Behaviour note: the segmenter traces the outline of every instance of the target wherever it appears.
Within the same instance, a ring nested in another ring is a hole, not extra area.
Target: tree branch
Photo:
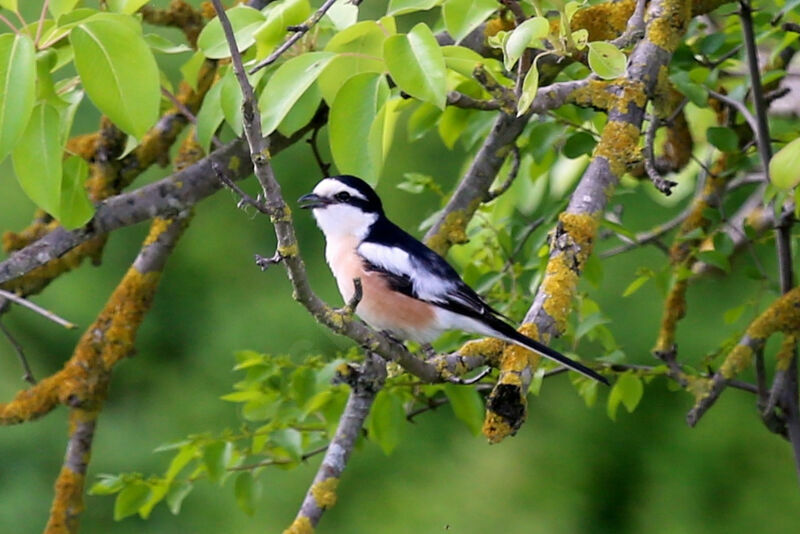
[[[367,353],[367,357],[363,365],[358,369],[351,368],[351,372],[343,380],[351,386],[351,392],[334,436],[294,521],[284,534],[299,534],[307,532],[317,525],[324,511],[335,504],[337,496],[336,491],[337,487],[373,402],[377,394],[383,386],[386,376],[385,362],[375,354]]]

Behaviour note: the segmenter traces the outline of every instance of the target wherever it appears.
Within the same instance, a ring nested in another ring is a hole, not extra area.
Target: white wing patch
[[[407,252],[397,247],[393,247],[370,242],[365,242],[358,246],[358,253],[375,266],[385,270],[410,279],[417,297],[423,300],[434,302],[443,302],[447,300],[447,295],[452,289],[453,283],[434,274],[416,264]]]

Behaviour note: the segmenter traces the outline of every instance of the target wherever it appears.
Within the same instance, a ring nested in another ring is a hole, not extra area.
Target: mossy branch
[[[755,352],[762,350],[768,338],[777,332],[781,332],[788,335],[793,335],[800,331],[800,287],[796,287],[779,298],[752,322],[735,348],[728,354],[719,370],[709,379],[705,381],[704,386],[698,395],[696,404],[687,415],[687,423],[693,427],[705,413],[714,403],[725,388],[727,381],[735,377],[751,365]]]
[[[626,74],[616,83],[622,90],[613,91],[608,107],[609,120],[604,129],[591,161],[559,222],[551,241],[550,256],[543,281],[523,322],[534,325],[540,341],[545,342],[563,333],[581,272],[596,240],[598,224],[609,198],[622,175],[640,160],[638,145],[647,100],[654,95],[659,72],[666,67],[686,28],[691,14],[691,2],[684,0],[652,0],[647,8],[645,37],[637,44],[631,54]],[[520,370],[516,368],[518,360],[512,359],[508,369],[501,368],[501,379],[490,397],[486,420],[487,438],[498,441],[516,432],[526,417],[526,396],[536,361],[527,361]],[[634,9],[634,1],[624,0],[615,4],[599,4],[607,9],[620,9],[626,4],[630,11],[617,23],[614,18],[596,13],[591,16],[577,12],[574,18],[586,25],[600,24],[590,29],[590,40],[613,38],[622,32]]]

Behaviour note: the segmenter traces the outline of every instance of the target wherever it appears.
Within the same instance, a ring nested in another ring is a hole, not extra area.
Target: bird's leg
[[[421,345],[421,350],[424,355],[426,360],[434,357],[438,354],[437,353],[436,351],[430,343],[425,343]]]

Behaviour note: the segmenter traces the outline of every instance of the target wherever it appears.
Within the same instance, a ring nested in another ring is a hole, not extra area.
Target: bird
[[[444,258],[395,224],[385,214],[381,200],[372,187],[360,178],[348,174],[323,178],[311,192],[299,198],[298,203],[301,208],[310,210],[326,241],[325,258],[335,278],[339,291],[345,302],[350,302],[356,292],[354,279],[361,279],[362,296],[354,312],[372,328],[396,338],[428,344],[446,331],[455,330],[497,338],[531,350],[587,377],[608,385],[607,379],[590,368],[519,332],[464,281]]]

